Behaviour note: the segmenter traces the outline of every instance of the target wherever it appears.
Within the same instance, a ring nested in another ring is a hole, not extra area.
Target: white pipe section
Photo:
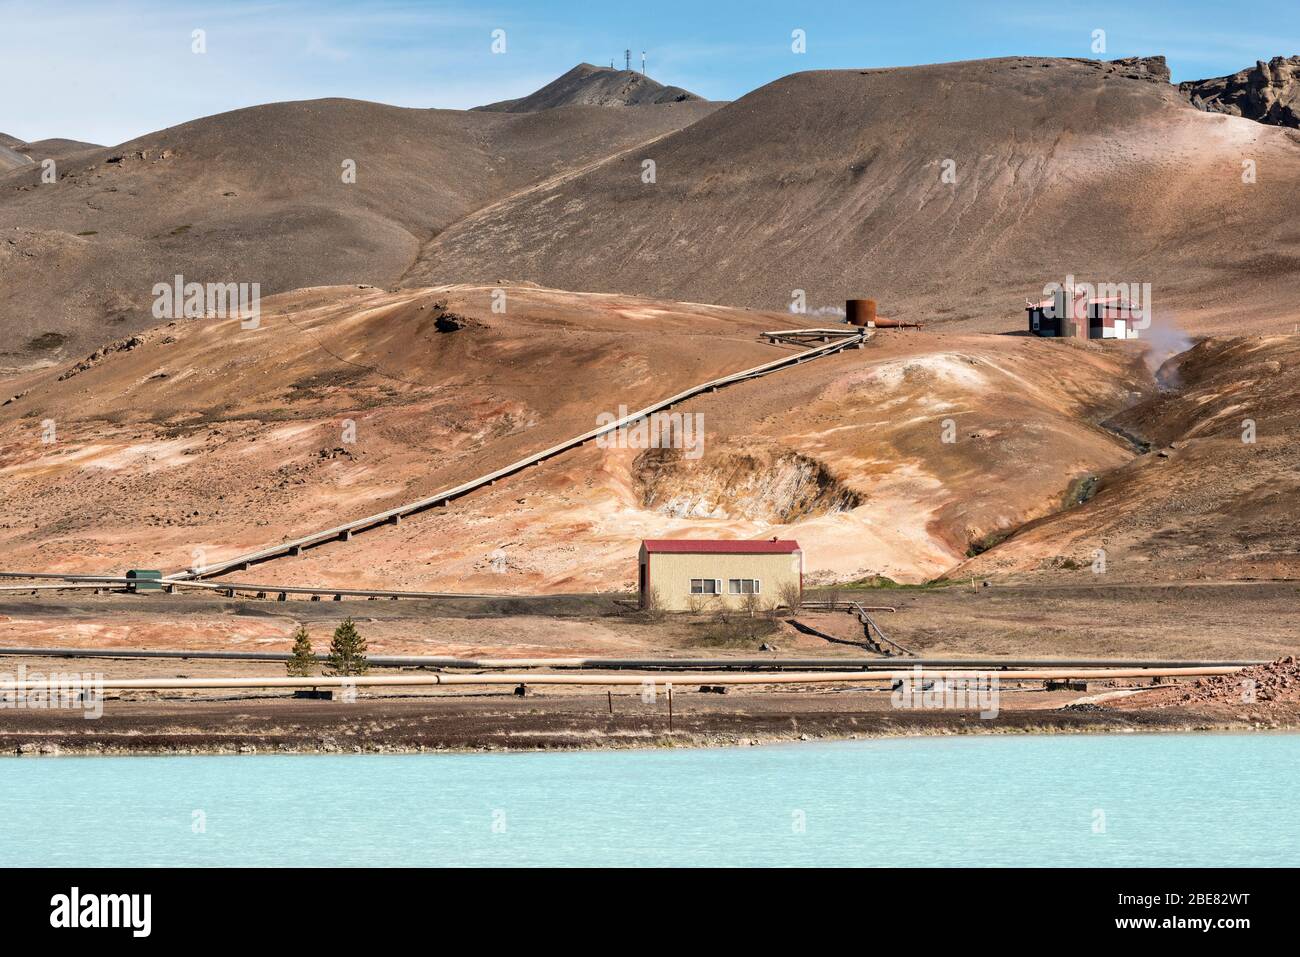
[[[1229,675],[1240,669],[1231,667],[1148,669],[1037,669],[1020,671],[899,669],[890,671],[783,673],[693,673],[615,674],[611,675],[535,673],[384,675],[297,677],[112,678],[85,682],[85,686],[105,691],[264,688],[299,688],[384,687],[458,685],[535,685],[630,686],[679,684],[728,685],[809,684],[883,682],[926,680],[997,680],[1094,679],[1149,677],[1183,677]],[[67,690],[66,679],[40,681],[0,681],[0,693]]]

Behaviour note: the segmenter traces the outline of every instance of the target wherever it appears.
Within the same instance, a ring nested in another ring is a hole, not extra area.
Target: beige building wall
[[[802,556],[800,552],[772,554],[647,553],[643,545],[639,562],[649,564],[645,580],[649,589],[656,589],[660,609],[670,611],[686,611],[692,608],[691,579],[721,579],[721,594],[693,596],[707,609],[725,603],[739,608],[745,596],[729,594],[729,579],[757,579],[760,584],[759,596],[765,606],[779,603],[782,589],[792,583],[796,588],[801,585]]]

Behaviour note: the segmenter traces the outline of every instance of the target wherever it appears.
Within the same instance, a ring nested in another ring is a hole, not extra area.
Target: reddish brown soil
[[[1214,713],[1228,711],[1235,714],[1246,713],[1274,718],[1281,716],[1292,716],[1300,712],[1300,664],[1295,656],[1291,655],[1265,664],[1250,667],[1230,676],[1213,676],[1182,683],[1173,687],[1145,693],[1133,704],[1145,708],[1184,707]]]
[[[1300,494],[1300,336],[1217,337],[1203,341],[1158,370],[1163,389],[1140,400],[1108,422],[1110,426],[1150,443],[1149,451],[1099,477],[1095,496],[1083,505],[1050,516],[1019,530],[1008,540],[951,572],[954,577],[1034,578],[1073,582],[1300,578],[1300,514],[1294,506]],[[1093,573],[1098,550],[1104,550],[1104,571]]]
[[[258,330],[241,330],[235,321],[188,320],[147,330],[128,348],[18,378],[13,402],[0,407],[0,473],[8,490],[0,509],[0,544],[9,568],[101,572],[137,567],[177,568],[231,556],[427,496],[597,426],[598,416],[633,409],[697,383],[790,353],[760,341],[759,332],[798,325],[790,315],[516,286],[477,286],[389,293],[365,288],[305,290],[270,302]],[[703,416],[704,455],[586,446],[438,510],[255,570],[258,580],[487,592],[588,591],[630,588],[640,539],[677,535],[756,537],[781,534],[801,540],[810,583],[880,574],[913,581],[938,575],[959,561],[971,543],[1056,510],[1079,477],[1123,464],[1132,455],[1125,441],[1094,425],[1150,382],[1133,351],[1006,336],[881,333],[867,346],[690,400],[673,411]],[[439,332],[437,317],[449,310],[467,323],[456,332]],[[506,313],[492,311],[493,293],[505,293]],[[41,441],[51,421],[56,441]]]

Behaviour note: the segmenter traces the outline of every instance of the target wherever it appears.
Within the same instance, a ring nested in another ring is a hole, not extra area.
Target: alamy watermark
[[[181,274],[176,274],[172,283],[160,282],[152,287],[154,298],[152,314],[157,319],[208,318],[239,318],[242,329],[257,329],[260,325],[260,283],[232,282],[186,282]]]
[[[110,928],[129,929],[135,938],[149,938],[151,930],[152,895],[147,893],[88,893],[73,885],[67,894],[57,894],[51,897],[49,923],[52,928],[61,929],[89,928],[93,929]]]
[[[35,710],[82,710],[86,720],[99,719],[103,714],[103,673],[71,673],[53,672],[48,675],[38,672],[29,672],[25,664],[19,664],[17,674],[0,672],[0,709]]]
[[[603,433],[595,439],[599,448],[632,449],[669,448],[682,450],[686,459],[700,459],[704,450],[704,413],[655,412]],[[630,416],[626,405],[620,405],[616,413],[602,412],[596,418],[597,428],[607,428]]]
[[[997,674],[981,672],[969,677],[927,677],[920,666],[915,666],[911,677],[901,679],[891,695],[891,705],[898,710],[977,710],[981,719],[992,719],[998,716],[1000,704],[1000,683]]]
[[[1079,281],[1070,273],[1064,283],[1050,282],[1043,287],[1043,297],[1052,301],[1044,311],[1048,318],[1062,318],[1069,315],[1072,308],[1069,303],[1113,300],[1124,305],[1134,318],[1129,327],[1136,330],[1149,328],[1152,318],[1152,284],[1148,282],[1091,283]]]

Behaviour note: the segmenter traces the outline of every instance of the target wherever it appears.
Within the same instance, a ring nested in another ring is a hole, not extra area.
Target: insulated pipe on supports
[[[589,657],[519,658],[464,658],[424,655],[370,655],[368,660],[373,667],[406,667],[514,671],[540,668],[609,671],[657,671],[730,670],[741,672],[781,670],[802,671],[817,670],[838,671],[913,668],[971,671],[1011,671],[1037,668],[1058,670],[1095,669],[1240,668],[1268,663],[1258,658],[1241,660],[964,658],[837,657],[735,657],[701,658],[658,657],[628,658]],[[288,652],[166,649],[0,646],[0,657],[28,657],[102,659],[178,659],[283,662],[293,657]]]
[[[1239,668],[1192,668],[1132,669],[1029,669],[1020,671],[924,670],[919,668],[858,672],[763,673],[720,674],[700,673],[616,674],[612,675],[536,673],[442,674],[374,676],[146,678],[93,679],[81,681],[79,676],[63,676],[54,680],[0,681],[0,693],[43,691],[53,693],[87,690],[95,691],[316,688],[466,685],[470,686],[513,685],[640,686],[649,683],[744,685],[860,683],[875,681],[959,680],[986,681],[995,677],[999,680],[1094,679],[1157,677],[1196,677],[1234,674]]]

